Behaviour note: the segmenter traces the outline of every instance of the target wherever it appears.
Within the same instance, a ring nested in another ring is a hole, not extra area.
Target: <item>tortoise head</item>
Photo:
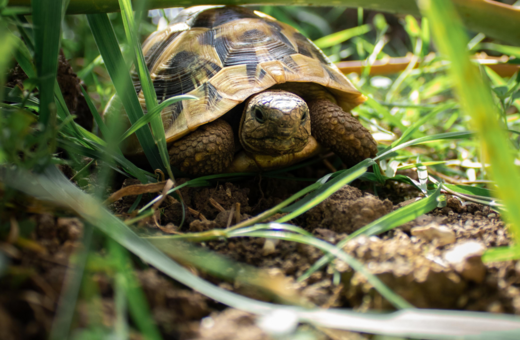
[[[295,153],[301,151],[306,145],[311,135],[311,127],[309,109],[305,101],[297,95],[286,91],[278,90],[272,90],[259,93],[249,98],[246,103],[241,122],[239,136],[242,145],[246,151],[254,154],[279,155]]]

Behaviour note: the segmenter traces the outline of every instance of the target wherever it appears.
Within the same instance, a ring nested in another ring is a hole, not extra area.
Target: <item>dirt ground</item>
[[[395,292],[417,307],[481,311],[520,314],[520,264],[513,261],[483,264],[480,256],[487,247],[504,246],[510,242],[499,215],[485,206],[462,202],[448,195],[446,207],[437,209],[378,237],[360,237],[349,242],[343,249],[363,263]],[[83,229],[82,221],[63,213],[33,213],[17,229],[29,231],[21,244],[0,243],[1,250],[10,257],[11,265],[0,282],[0,339],[44,339],[49,332],[69,263],[67,258],[79,245]],[[315,273],[306,281],[297,284],[296,279],[323,255],[313,247],[284,241],[274,242],[258,238],[238,238],[206,242],[202,246],[239,262],[266,269],[273,277],[285,277],[306,302],[315,306],[351,308],[358,310],[392,310],[392,306],[371,287],[364,278],[343,262],[337,261]],[[174,199],[165,200],[159,221],[163,231],[150,219],[135,229],[140,232],[159,235],[165,231],[194,232],[226,227],[235,223],[235,208],[240,202],[240,220],[253,216],[277,204],[309,183],[305,182],[256,177],[234,182],[215,182],[209,187],[180,189],[183,199],[190,209],[181,228],[182,205]],[[155,319],[165,339],[269,339],[252,315],[228,308],[179,284],[152,268],[137,271],[137,276],[143,288]],[[359,181],[343,188],[325,201],[292,222],[327,242],[336,243],[350,233],[385,214],[414,201],[421,193],[409,185],[393,182],[375,188],[378,196],[373,195],[374,184]],[[108,326],[114,323],[114,295],[112,281],[105,271],[87,267],[87,275],[92,276],[102,297],[100,312],[104,324]],[[242,289],[237,284],[220,280],[199,271],[201,276],[227,289],[266,300],[270,299]],[[112,208],[122,219],[131,217],[127,212],[136,197],[128,196],[112,204]],[[324,165],[299,170],[288,176],[313,177],[328,171]],[[346,335],[308,328],[304,331],[314,333],[318,339],[338,339]],[[85,326],[90,316],[80,300],[75,327]],[[157,195],[147,193],[139,206]],[[135,180],[126,180],[122,186],[135,185]],[[11,223],[19,223],[14,214]]]

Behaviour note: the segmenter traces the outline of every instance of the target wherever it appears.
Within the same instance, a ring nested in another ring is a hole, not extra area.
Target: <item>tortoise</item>
[[[292,27],[258,11],[236,6],[197,6],[182,10],[166,29],[154,32],[143,44],[143,51],[159,103],[176,95],[187,94],[195,96],[197,100],[184,100],[168,106],[161,113],[168,145],[171,164],[187,174],[200,175],[228,172],[262,171],[288,166],[318,154],[328,148],[334,152],[349,166],[376,154],[377,148],[372,135],[348,112],[366,99],[311,41]],[[125,147],[125,154],[134,159],[144,153],[134,136]],[[119,107],[116,95],[110,102],[105,113],[108,119]],[[145,103],[138,78],[134,76],[134,84],[144,111]]]

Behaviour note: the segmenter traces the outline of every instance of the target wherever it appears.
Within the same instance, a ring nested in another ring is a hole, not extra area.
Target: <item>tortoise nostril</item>
[[[264,123],[265,119],[263,112],[258,108],[256,108],[254,114],[255,119],[260,123]]]

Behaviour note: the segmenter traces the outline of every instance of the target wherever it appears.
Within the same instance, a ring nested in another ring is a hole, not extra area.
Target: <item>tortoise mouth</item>
[[[248,139],[244,146],[247,151],[257,154],[272,155],[272,156],[289,154],[299,152],[303,150],[307,144],[309,140],[308,135],[303,136],[303,138],[299,136],[292,136],[289,138],[269,138],[271,137],[263,138],[254,138]]]
[[[245,106],[240,127],[239,135],[241,143],[246,151],[254,154],[275,155],[280,155],[294,153],[298,152],[304,149],[308,142],[311,132],[308,106],[303,99],[292,93],[285,91],[277,90],[275,91],[266,91],[255,95],[249,98]]]

